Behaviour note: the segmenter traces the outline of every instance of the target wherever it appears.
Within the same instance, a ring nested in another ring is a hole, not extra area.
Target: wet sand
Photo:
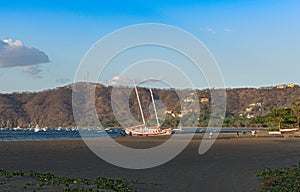
[[[300,160],[300,138],[265,137],[261,138],[250,137],[244,138],[225,137],[217,140],[209,151],[203,155],[198,155],[198,150],[201,139],[201,135],[197,135],[184,151],[174,159],[163,165],[154,168],[143,170],[131,170],[117,167],[104,161],[91,152],[82,140],[48,141],[29,141],[7,142],[0,142],[0,168],[8,170],[22,170],[27,171],[34,170],[43,172],[50,171],[59,176],[84,177],[95,177],[99,176],[110,177],[126,177],[130,179],[138,179],[145,182],[153,182],[159,185],[146,184],[137,186],[140,191],[196,191],[213,192],[218,191],[227,192],[256,191],[259,185],[259,180],[256,176],[256,171],[261,169],[290,166],[297,164]],[[161,138],[148,138],[122,138],[118,139],[119,142],[137,148],[146,148],[150,146],[159,145],[165,139]]]

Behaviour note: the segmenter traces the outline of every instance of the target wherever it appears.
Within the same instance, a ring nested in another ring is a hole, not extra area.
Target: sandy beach
[[[138,179],[147,183],[157,183],[157,185],[149,184],[144,184],[136,187],[141,191],[195,191],[214,192],[220,191],[227,192],[256,191],[260,184],[259,180],[256,176],[256,171],[262,169],[296,165],[300,160],[300,138],[266,137],[259,138],[251,137],[242,138],[228,137],[224,137],[217,140],[209,151],[203,155],[198,155],[198,149],[202,135],[197,135],[183,152],[174,159],[163,165],[154,168],[143,170],[131,170],[117,167],[102,160],[93,153],[89,149],[81,139],[75,140],[49,141],[32,141],[0,142],[0,168],[8,170],[22,170],[27,171],[34,170],[43,172],[50,171],[59,176],[84,177],[95,177],[99,176],[108,177],[125,177],[129,179]],[[122,138],[116,139],[121,143],[137,148],[146,148],[151,146],[158,145],[163,142],[164,138],[155,137],[157,138]]]

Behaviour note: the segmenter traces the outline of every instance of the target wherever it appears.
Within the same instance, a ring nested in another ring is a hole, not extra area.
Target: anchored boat
[[[154,110],[157,124],[157,126],[146,126],[145,120],[139,96],[135,82],[134,83],[133,81],[138,103],[140,110],[141,115],[143,122],[143,124],[126,128],[125,131],[126,134],[134,136],[156,136],[171,135],[172,133],[172,129],[162,129],[159,122],[157,112],[156,107],[153,96],[152,90],[150,89],[151,98],[153,103]]]

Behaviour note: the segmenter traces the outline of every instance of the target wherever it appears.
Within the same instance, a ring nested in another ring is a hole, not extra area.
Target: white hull
[[[269,135],[280,135],[282,133],[279,131],[271,131],[270,130]]]
[[[163,136],[170,135],[172,134],[172,130],[170,129],[151,128],[129,128],[125,129],[126,134],[133,136]]]
[[[280,129],[280,132],[283,133],[296,132],[300,130],[297,128],[292,128],[290,129]]]

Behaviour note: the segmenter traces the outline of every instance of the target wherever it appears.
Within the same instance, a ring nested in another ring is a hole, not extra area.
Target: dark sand
[[[138,186],[139,191],[196,191],[213,192],[217,191],[228,192],[256,191],[259,185],[259,180],[256,176],[256,171],[262,169],[296,165],[300,160],[300,138],[230,138],[218,139],[210,150],[203,155],[198,155],[198,149],[201,137],[197,135],[186,149],[178,156],[169,162],[161,166],[145,170],[132,170],[120,168],[105,162],[90,151],[82,140],[52,141],[30,141],[8,142],[0,142],[0,168],[8,170],[25,170],[23,171],[35,170],[43,172],[50,171],[59,176],[84,177],[95,177],[99,176],[112,177],[126,177],[130,179],[138,179],[142,181],[158,183],[160,185],[153,185],[147,184]],[[152,146],[161,143],[162,138],[120,138],[120,143],[124,143],[137,148]]]

